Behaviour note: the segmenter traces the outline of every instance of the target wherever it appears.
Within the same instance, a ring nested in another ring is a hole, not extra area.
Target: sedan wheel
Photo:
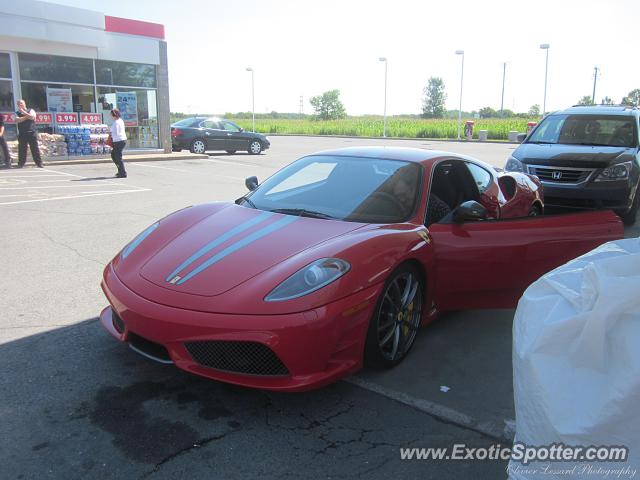
[[[251,154],[257,155],[258,153],[259,155],[262,150],[262,145],[260,141],[258,140],[252,140],[247,151]]]
[[[395,271],[387,281],[376,306],[375,312],[370,324],[365,347],[365,363],[370,366],[388,368],[396,365],[403,359],[412,347],[421,323],[424,285],[416,268],[406,265]]]
[[[204,141],[200,139],[196,139],[191,142],[190,149],[191,153],[202,154],[206,151],[206,145]]]

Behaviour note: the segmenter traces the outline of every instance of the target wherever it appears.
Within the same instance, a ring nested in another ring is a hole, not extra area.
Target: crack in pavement
[[[224,433],[197,440],[191,446],[183,448],[167,456],[155,465],[153,469],[139,477],[140,480],[146,479],[157,473],[163,466],[181,456],[195,449],[205,447],[212,442],[222,439],[236,431],[232,430]]]
[[[55,244],[63,247],[75,253],[79,257],[91,262],[96,263],[100,265],[105,265],[105,262],[99,261],[86,256],[82,254],[76,249],[62,242],[56,240],[48,234],[43,230],[40,232],[51,242]]]

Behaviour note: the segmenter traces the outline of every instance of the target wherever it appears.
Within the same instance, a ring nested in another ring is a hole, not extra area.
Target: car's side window
[[[481,167],[475,164],[469,162],[465,162],[467,167],[473,177],[476,184],[478,188],[479,193],[484,193],[488,189],[492,182],[492,175],[488,171]]]
[[[222,122],[221,124],[223,129],[227,131],[234,132],[240,132],[240,128],[234,124],[233,124],[229,122]]]
[[[201,123],[201,127],[211,129],[219,129],[220,127],[219,128],[218,122],[207,120],[206,120]]]

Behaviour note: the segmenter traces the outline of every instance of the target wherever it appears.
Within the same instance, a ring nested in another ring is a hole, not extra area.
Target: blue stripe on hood
[[[182,270],[191,264],[199,258],[236,235],[270,218],[274,214],[271,212],[263,212],[262,214],[255,217],[238,225],[204,246],[179,265],[165,280],[169,282]]]
[[[223,259],[229,255],[274,232],[283,228],[298,219],[300,217],[294,216],[287,216],[259,230],[229,246],[215,255],[205,262],[203,263],[177,282],[177,285],[181,285],[207,268]]]

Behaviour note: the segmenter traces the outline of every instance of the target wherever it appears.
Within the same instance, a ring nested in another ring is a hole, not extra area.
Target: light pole
[[[599,71],[599,67],[595,66],[597,67],[594,67],[594,80],[593,87],[592,102],[595,106],[596,102],[595,98],[596,88],[597,78]]]
[[[255,134],[255,100],[254,79],[254,72],[253,68],[247,66],[246,71],[251,72],[252,88],[252,130]]]
[[[542,117],[544,117],[546,112],[546,102],[547,86],[548,64],[548,52],[550,45],[548,44],[540,44],[540,49],[546,50],[545,72],[544,92],[543,103],[543,110]]]
[[[458,124],[457,135],[457,139],[460,140],[461,138],[461,124],[462,102],[463,85],[464,63],[464,50],[456,50],[456,55],[461,55],[461,73],[460,90],[459,107]]]
[[[503,115],[504,97],[505,80],[506,74],[506,62],[503,62],[503,74],[502,89],[501,102],[501,106],[500,110],[502,116]]]
[[[386,114],[387,98],[387,65],[388,65],[386,57],[381,57],[380,56],[379,61],[384,62],[385,66],[385,70],[384,103],[384,108],[383,137],[386,137],[386,132],[387,118]]]

